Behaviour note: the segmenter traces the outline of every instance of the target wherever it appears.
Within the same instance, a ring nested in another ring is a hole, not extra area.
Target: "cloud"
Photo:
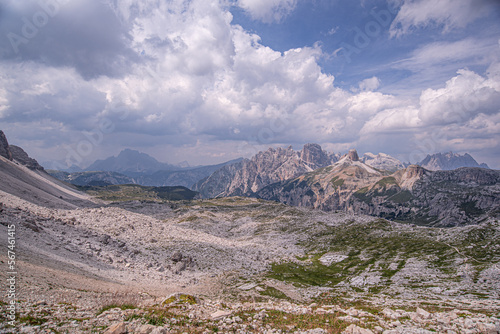
[[[365,124],[362,132],[384,132],[399,129],[410,129],[420,127],[456,124],[465,124],[481,113],[485,115],[498,115],[500,111],[500,84],[499,77],[495,76],[496,71],[491,71],[488,77],[484,77],[472,71],[463,69],[458,71],[457,75],[446,82],[444,88],[434,89],[427,89],[422,92],[418,102],[402,108],[383,110]],[[496,66],[490,67],[496,69]]]
[[[366,122],[360,132],[361,136],[366,140],[380,134],[395,133],[405,133],[410,137],[414,136],[413,147],[406,148],[407,152],[412,151],[424,156],[428,153],[447,150],[452,150],[462,152],[481,151],[481,148],[497,151],[500,146],[500,135],[498,124],[500,117],[500,87],[499,64],[492,64],[486,75],[482,76],[472,71],[464,69],[458,71],[456,76],[447,81],[443,88],[435,89],[427,89],[422,92],[418,100],[401,107],[383,110],[377,113]],[[414,154],[408,158],[414,162],[419,159]]]
[[[0,86],[8,91],[1,121],[10,123],[51,121],[67,124],[74,131],[94,129],[102,118],[113,121],[115,134],[135,133],[152,136],[181,135],[193,141],[199,136],[210,136],[215,140],[250,140],[266,127],[275,132],[272,141],[311,138],[321,130],[325,136],[337,129],[342,115],[335,110],[334,106],[345,104],[346,95],[333,87],[334,77],[323,73],[317,61],[323,54],[318,46],[293,49],[282,53],[261,45],[258,37],[231,23],[232,16],[217,2],[198,1],[162,2],[159,9],[150,2],[130,3],[112,7],[110,11],[119,15],[116,20],[123,23],[134,59],[128,66],[120,67],[120,77],[102,70],[99,76],[88,76],[81,63],[46,61],[39,59],[1,62],[2,72],[10,74],[0,78]],[[271,123],[281,117],[288,119],[289,128],[277,131]],[[74,16],[61,10],[60,20],[67,23]],[[304,116],[311,121],[311,126],[302,123]],[[89,28],[80,33],[84,35],[94,30]],[[41,54],[49,45],[42,45]],[[327,122],[334,125],[324,127]]]
[[[265,23],[279,22],[287,16],[295,9],[298,0],[238,0],[237,4],[247,12],[255,20],[259,20]]]
[[[3,129],[15,129],[13,140],[23,144],[22,137],[30,138],[31,147],[42,156],[67,155],[65,145],[77,150],[80,143],[91,140],[85,133],[102,134],[102,142],[95,143],[93,152],[82,154],[83,160],[114,154],[125,146],[154,152],[168,151],[169,155],[193,159],[195,163],[216,162],[217,157],[232,158],[274,145],[310,142],[329,143],[343,148],[377,142],[382,134],[396,134],[400,138],[394,146],[439,125],[451,136],[443,141],[452,145],[454,137],[462,131],[474,142],[495,140],[500,88],[500,65],[494,62],[484,74],[463,69],[437,89],[424,89],[419,98],[413,99],[379,92],[380,78],[373,77],[360,81],[357,91],[336,87],[334,76],[324,72],[320,64],[325,54],[319,44],[280,52],[262,44],[259,36],[233,23],[228,7],[215,0],[138,1],[134,0],[100,2],[87,8],[83,16],[90,19],[88,26],[81,23],[76,14],[82,3],[76,0],[74,7],[63,9],[29,43],[20,47],[20,55],[10,55],[0,60],[0,119]],[[449,62],[454,55],[460,58],[474,58],[477,53],[467,51],[468,47],[480,48],[486,44],[467,39],[459,43],[436,43],[421,47],[401,66],[418,69],[433,61],[433,54],[443,55],[434,59],[436,65]],[[18,29],[19,14],[27,15],[37,9],[35,1],[26,5],[11,1],[7,10],[15,15],[0,23],[3,33],[6,26]],[[457,114],[457,106],[470,106],[476,96],[477,104]],[[111,30],[98,32],[109,21]],[[54,46],[61,47],[61,55],[50,49]],[[53,41],[65,32],[70,32],[64,39]],[[94,11],[97,18],[94,26],[91,18]],[[101,124],[110,125],[106,134]],[[282,2],[292,8],[295,2]],[[116,44],[107,45],[108,38]],[[109,147],[110,153],[100,153]],[[200,161],[201,157],[213,160]]]
[[[393,64],[393,68],[408,69],[414,72],[418,72],[423,71],[432,67],[456,66],[464,63],[471,64],[489,64],[497,58],[491,56],[498,52],[499,47],[496,39],[479,39],[471,37],[456,41],[441,41],[423,45],[414,50],[409,58],[397,62]]]
[[[364,80],[359,83],[359,89],[362,91],[373,91],[379,88],[380,84],[380,80],[376,77],[375,76],[371,78],[369,78]]]
[[[494,1],[486,0],[463,0],[459,1],[453,0],[400,0],[401,6],[399,11],[390,28],[390,36],[395,37],[405,35],[417,29],[429,27],[441,27],[445,33],[457,28],[464,28],[469,24],[480,18],[490,14],[495,3]]]
[[[63,1],[43,1],[28,0],[19,5],[19,1],[8,0],[0,3],[0,11],[2,15],[0,22],[0,31],[6,32],[0,35],[0,47],[2,58],[20,61],[33,61],[50,66],[60,67],[66,66],[75,68],[83,78],[88,79],[96,78],[101,75],[119,77],[135,62],[139,59],[130,47],[131,39],[128,33],[129,26],[122,25],[114,14],[109,8],[98,1],[89,2],[81,0]]]

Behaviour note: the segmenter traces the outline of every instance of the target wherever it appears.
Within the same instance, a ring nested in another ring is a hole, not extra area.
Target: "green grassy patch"
[[[131,304],[113,304],[115,303],[107,305],[106,305],[102,307],[98,310],[97,315],[99,315],[106,311],[107,311],[111,309],[118,308],[122,310],[132,309],[136,309],[137,308],[135,305]]]
[[[344,180],[339,178],[337,175],[336,177],[334,177],[331,181],[331,182],[335,188],[340,187],[344,184]]]

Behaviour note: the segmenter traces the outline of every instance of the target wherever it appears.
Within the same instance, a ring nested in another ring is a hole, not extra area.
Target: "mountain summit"
[[[450,151],[450,152],[444,154],[440,153],[429,155],[418,164],[426,169],[434,171],[441,170],[453,170],[462,167],[474,167],[489,168],[485,163],[479,164],[472,156],[467,153],[463,155],[456,154]]]
[[[355,149],[351,149],[348,154],[349,155],[347,155],[350,160],[355,161],[359,161],[359,157],[357,151]]]
[[[129,149],[122,150],[117,157],[110,157],[104,160],[97,160],[85,170],[90,171],[109,171],[122,173],[126,175],[141,173],[153,173],[160,170],[175,170],[179,168],[169,164],[159,162],[154,158],[145,153],[142,153],[138,151]]]

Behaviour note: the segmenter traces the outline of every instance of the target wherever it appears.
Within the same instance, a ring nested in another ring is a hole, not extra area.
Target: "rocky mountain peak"
[[[359,161],[359,157],[357,152],[356,149],[351,149],[348,154],[348,158],[352,161]]]
[[[3,131],[1,129],[0,131],[0,156],[2,156],[6,158],[7,159],[12,161],[12,154],[9,148],[9,145],[6,137]]]
[[[300,159],[304,162],[309,166],[314,168],[318,166],[325,166],[329,164],[331,160],[326,152],[322,149],[320,145],[312,143],[304,144],[303,150],[299,152]]]

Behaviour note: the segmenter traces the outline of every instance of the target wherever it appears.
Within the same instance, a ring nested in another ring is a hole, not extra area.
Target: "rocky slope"
[[[29,201],[36,204],[49,207],[56,207],[73,208],[80,205],[87,206],[95,205],[89,196],[77,191],[69,186],[54,178],[41,170],[32,170],[16,162],[12,162],[0,156],[0,190],[13,195],[25,198]]]
[[[428,225],[451,226],[476,223],[488,216],[500,216],[500,171],[489,170],[480,168],[463,168],[452,171],[443,171],[433,172],[414,165],[394,173],[374,169],[358,160],[355,150],[333,165],[292,179],[270,185],[257,192],[257,197],[277,201],[291,205],[318,208],[324,210],[340,210],[377,216]]]
[[[9,146],[4,134],[0,130],[0,146],[3,147],[3,154],[0,158],[0,191],[24,198],[30,202],[47,207],[72,208],[79,206],[91,206],[95,205],[90,196],[83,193],[79,192],[55,178],[48,175],[35,159],[30,158],[23,149],[12,145]]]
[[[9,148],[11,152],[13,160],[18,162],[23,165],[32,170],[38,170],[43,171],[44,169],[36,160],[28,156],[28,155],[23,149],[19,147],[14,145],[10,145]]]
[[[287,148],[271,148],[264,152],[260,152],[250,159],[245,159],[238,163],[221,168],[215,172],[206,179],[199,182],[193,186],[193,190],[200,192],[203,197],[207,198],[245,195],[250,196],[269,184],[290,179],[319,168],[327,166],[338,160],[337,156],[326,152],[317,144],[306,144],[301,151],[297,152],[293,150],[291,146]]]
[[[429,155],[425,158],[418,164],[428,170],[436,171],[437,170],[453,170],[462,167],[473,167],[490,168],[484,163],[479,164],[472,156],[467,153],[463,155],[456,154],[452,152],[449,152],[444,154],[440,153]]]
[[[474,224],[489,216],[498,217],[500,213],[500,172],[478,168],[461,168],[451,171],[440,171],[432,172],[416,166],[410,166],[405,170],[380,180],[375,184],[367,188],[363,188],[354,193],[350,205],[354,212],[363,213],[421,224],[437,226],[453,226],[467,224]],[[415,173],[421,177],[415,177]]]

